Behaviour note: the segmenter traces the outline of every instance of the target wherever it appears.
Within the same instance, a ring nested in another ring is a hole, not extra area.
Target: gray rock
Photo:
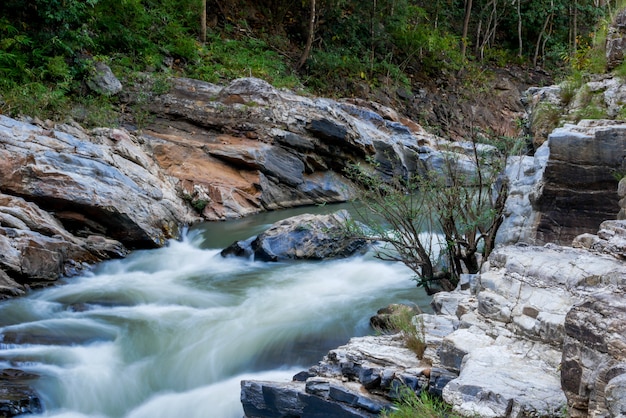
[[[454,410],[466,416],[497,417],[547,416],[558,416],[565,402],[565,397],[560,388],[559,374],[557,369],[559,352],[553,349],[552,356],[557,359],[551,364],[532,356],[533,346],[494,345],[489,347],[476,348],[468,354],[462,366],[459,377],[451,381],[443,390],[443,399],[454,406]]]
[[[38,376],[16,369],[5,369],[0,372],[0,416],[7,417],[21,416],[29,414],[39,414],[43,413],[42,401],[37,393],[31,386],[32,381],[38,377]]]
[[[418,359],[414,353],[403,347],[399,335],[387,335],[353,338],[345,345],[330,351],[325,358],[309,370],[305,381],[300,380],[284,383],[257,381],[242,381],[241,398],[246,418],[287,416],[310,417],[336,417],[340,418],[375,417],[384,409],[392,409],[392,402],[401,386],[407,386],[418,392],[428,385],[429,366]]]
[[[276,261],[290,259],[310,259],[317,260],[349,256],[364,249],[368,242],[363,239],[357,239],[346,236],[345,224],[349,219],[349,213],[344,210],[327,215],[315,215],[307,214],[291,217],[276,223],[255,238],[237,242],[222,251],[222,256],[234,255],[253,256],[255,260],[268,261]]]
[[[119,129],[95,129],[90,137],[85,131],[81,136],[72,135],[78,129],[65,125],[57,125],[55,130],[48,130],[0,116],[0,188],[7,194],[18,195],[42,208],[55,212],[55,216],[70,232],[84,236],[93,235],[104,235],[119,241],[130,247],[153,247],[163,245],[167,239],[179,236],[181,226],[195,219],[178,194],[170,179],[163,175],[152,159],[144,151],[136,138]]]
[[[610,288],[587,297],[568,312],[565,321],[566,338],[563,345],[561,381],[568,400],[571,417],[596,416],[618,417],[623,415],[624,408],[623,398],[617,399],[624,391],[624,377],[626,373],[626,302],[623,284],[620,290]]]
[[[626,47],[626,11],[622,9],[618,12],[609,26],[607,31],[606,48],[607,70],[611,70],[622,64],[624,57],[624,51]]]
[[[626,147],[626,124],[613,121],[582,121],[577,125],[567,125],[554,131],[550,136],[548,142],[541,147],[534,158],[524,157],[511,160],[507,170],[507,175],[511,183],[510,194],[504,213],[505,219],[498,235],[498,242],[506,244],[521,242],[536,244],[551,242],[569,245],[577,235],[596,232],[601,222],[608,219],[615,219],[620,209],[617,193],[618,182],[613,173],[621,171],[626,163],[623,152]]]
[[[106,64],[100,61],[95,61],[93,72],[87,80],[87,86],[95,92],[102,95],[111,96],[120,92],[123,88],[121,83]]]

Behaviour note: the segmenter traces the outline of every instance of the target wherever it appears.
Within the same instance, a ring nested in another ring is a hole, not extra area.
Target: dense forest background
[[[3,0],[0,4],[0,113],[62,118],[73,115],[76,103],[81,103],[83,113],[93,114],[91,124],[111,123],[117,99],[94,94],[84,83],[99,62],[104,62],[127,84],[146,72],[166,77],[172,75],[191,77],[217,83],[244,76],[261,77],[278,87],[287,87],[310,93],[337,96],[359,95],[364,85],[373,89],[392,86],[410,91],[416,84],[424,80],[462,74],[472,83],[484,68],[516,65],[542,69],[556,75],[602,65],[592,54],[593,45],[602,43],[611,14],[620,6],[618,0],[217,0]]]

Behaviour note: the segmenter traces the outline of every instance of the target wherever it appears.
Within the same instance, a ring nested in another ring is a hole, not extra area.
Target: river
[[[0,303],[0,366],[19,368],[42,376],[34,383],[47,409],[43,416],[66,417],[194,417],[239,418],[244,414],[239,401],[241,379],[290,380],[294,374],[315,364],[329,349],[345,343],[350,337],[370,334],[369,319],[378,309],[393,302],[413,303],[427,309],[429,299],[411,278],[411,272],[403,264],[378,261],[371,253],[346,259],[312,262],[263,263],[239,258],[222,258],[219,251],[234,241],[257,234],[278,219],[312,210],[305,209],[268,213],[241,220],[206,224],[191,229],[181,241],[172,241],[164,248],[135,252],[125,259],[104,262],[83,276],[65,280],[63,285],[35,291],[25,297]],[[327,213],[332,208],[313,208]]]

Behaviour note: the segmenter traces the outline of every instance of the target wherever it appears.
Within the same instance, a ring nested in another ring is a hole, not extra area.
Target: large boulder
[[[252,257],[256,260],[267,261],[276,261],[290,259],[303,259],[318,260],[349,256],[360,250],[364,250],[367,244],[365,239],[349,237],[346,233],[347,223],[350,217],[347,211],[343,210],[327,215],[318,215],[304,214],[285,219],[274,224],[268,229],[257,236],[244,241],[237,241],[222,251],[222,256],[235,255],[239,256]]]
[[[97,129],[88,133],[77,127],[68,125],[58,125],[47,128],[10,119],[0,114],[0,191],[11,195],[20,196],[45,210],[54,212],[56,217],[68,231],[83,236],[97,234],[116,239],[131,248],[161,246],[169,239],[179,236],[181,226],[193,219],[170,179],[164,176],[150,157],[143,151],[137,138],[120,129]]]
[[[162,174],[151,158],[143,151],[137,138],[120,129],[98,129],[88,132],[77,126],[22,122],[0,115],[0,298],[21,295],[29,288],[48,285],[60,277],[75,275],[94,263],[105,259],[125,256],[130,248],[151,248],[162,245],[169,239],[178,237],[182,227],[195,219],[182,199],[178,197],[174,182]]]

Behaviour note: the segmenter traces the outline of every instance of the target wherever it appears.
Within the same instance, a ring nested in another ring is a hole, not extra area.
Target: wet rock
[[[305,214],[285,219],[274,224],[266,231],[251,239],[236,242],[222,251],[222,256],[234,255],[239,256],[253,256],[255,260],[268,261],[276,261],[290,259],[307,259],[318,260],[341,257],[346,257],[364,249],[367,244],[366,240],[347,237],[345,233],[345,224],[350,217],[346,210],[327,215],[315,215]]]
[[[43,413],[42,401],[36,391],[30,386],[30,382],[38,377],[38,376],[16,369],[3,369],[0,373],[0,416],[7,417],[19,416],[29,414],[38,414]]]
[[[329,352],[325,358],[307,372],[306,380],[299,379],[284,383],[257,381],[241,381],[241,398],[246,418],[262,417],[292,416],[305,417],[376,417],[384,409],[390,409],[401,387],[409,387],[418,392],[428,385],[429,366],[418,359],[414,353],[402,346],[402,341],[398,335],[353,338],[345,345]]]

